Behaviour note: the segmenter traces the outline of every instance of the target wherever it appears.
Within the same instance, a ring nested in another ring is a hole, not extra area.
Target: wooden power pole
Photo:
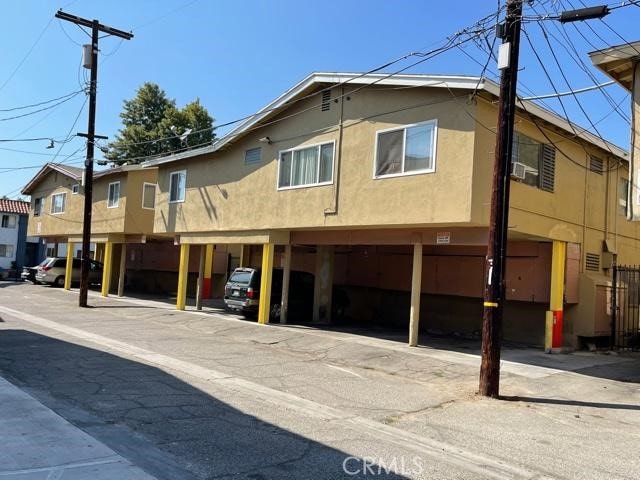
[[[88,124],[87,136],[87,151],[85,163],[84,208],[82,244],[81,278],[80,283],[79,307],[87,307],[88,285],[90,262],[90,249],[92,205],[93,169],[94,156],[96,101],[97,85],[98,51],[99,31],[128,40],[132,39],[134,34],[103,25],[97,20],[90,20],[68,14],[60,10],[55,14],[56,18],[74,23],[78,25],[91,28],[92,32],[91,39],[91,51]]]
[[[486,262],[487,282],[485,287],[482,335],[482,353],[479,386],[479,393],[484,396],[498,398],[499,392],[501,343],[502,339],[502,324],[505,295],[504,279],[507,243],[511,163],[514,123],[516,104],[517,77],[523,0],[508,0],[498,68],[502,69],[499,98],[494,167],[487,257]]]

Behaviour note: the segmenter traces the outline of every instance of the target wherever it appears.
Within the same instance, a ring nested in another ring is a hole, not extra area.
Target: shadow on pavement
[[[500,399],[507,401],[530,403],[561,405],[598,408],[628,410],[636,410],[640,411],[640,405],[611,403],[591,402],[549,398],[548,398],[513,396],[501,396]]]
[[[580,373],[587,376],[631,383],[640,383],[640,355],[631,353],[618,355],[610,355],[606,353],[577,352],[566,354],[546,354],[541,347],[535,347],[504,341],[500,359],[520,364]],[[394,327],[353,325],[346,322],[339,324],[321,324],[309,322],[290,322],[287,326],[274,322],[273,326],[286,328],[299,326],[312,328],[319,331],[343,333],[360,337],[394,342],[399,346],[406,346],[408,338],[408,327]],[[420,332],[420,344],[416,351],[425,349],[459,353],[479,357],[481,350],[480,340],[476,338],[469,338]],[[149,301],[149,305],[137,305],[130,303],[123,303],[119,305],[109,304],[99,308],[137,309],[152,308],[165,309],[164,305],[175,305],[175,298],[127,292],[123,300],[134,299]],[[223,299],[203,300],[203,313],[236,319],[242,319],[241,315],[225,310]],[[187,303],[189,310],[193,310],[194,299],[190,298]],[[256,319],[245,319],[248,324],[257,323]]]
[[[351,455],[279,427],[243,412],[159,369],[98,350],[88,348],[24,330],[3,330],[0,336],[0,373],[38,398],[48,406],[160,480],[207,478],[286,479],[308,479],[371,478],[371,473],[347,475],[343,469],[343,463]],[[407,478],[382,470],[381,478],[399,479]]]

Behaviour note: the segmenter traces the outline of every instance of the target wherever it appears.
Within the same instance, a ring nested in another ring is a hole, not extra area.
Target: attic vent
[[[550,144],[543,144],[542,155],[542,163],[540,183],[540,188],[545,191],[550,192],[554,192],[555,172],[555,164],[556,150],[554,146]]]
[[[322,92],[322,96],[321,111],[329,111],[330,109],[331,94],[331,90],[325,90]]]
[[[586,267],[585,265],[586,270],[593,271],[599,271],[600,269],[600,257],[598,254],[588,253],[586,255]]]
[[[602,175],[603,171],[604,164],[603,160],[599,158],[594,156],[590,156],[590,171],[597,173],[601,175]]]

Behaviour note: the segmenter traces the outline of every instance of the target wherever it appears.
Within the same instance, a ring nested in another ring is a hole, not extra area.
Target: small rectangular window
[[[12,245],[4,244],[0,244],[0,257],[11,258],[13,257],[14,253],[14,246]]]
[[[1,224],[2,228],[15,228],[16,226],[16,216],[12,215],[2,215],[2,219]]]
[[[186,170],[181,171],[173,172],[170,175],[170,185],[169,202],[182,202],[185,200],[186,192]]]
[[[35,199],[34,197],[33,209],[33,213],[34,217],[36,216],[40,216],[41,214],[43,203],[43,198],[41,197],[36,197]]]
[[[118,207],[119,203],[120,193],[120,181],[117,182],[109,183],[108,188],[108,203],[107,208],[114,208]]]
[[[327,184],[332,182],[333,174],[334,142],[328,143],[284,151],[280,153],[279,171],[278,178],[278,188],[284,188],[319,185]]]
[[[66,193],[60,193],[52,195],[51,200],[51,214],[59,214],[64,213],[65,209],[66,197]]]
[[[377,133],[375,168],[374,178],[421,173],[429,173],[435,171],[436,120],[395,129],[382,131]]]
[[[145,182],[143,186],[142,208],[149,209],[155,209],[155,201],[156,185],[151,183],[147,183]]]
[[[627,205],[628,207],[629,183],[628,179],[620,178],[618,186],[618,214],[626,216],[628,212]]]
[[[72,194],[78,194],[79,192],[80,185],[78,184],[73,184],[72,187]]]
[[[262,159],[261,158],[261,149],[262,148],[259,147],[255,148],[249,149],[245,151],[245,165],[252,165],[260,163]]]
[[[555,146],[548,144],[544,144],[524,135],[520,133],[514,132],[512,148],[512,164],[518,164],[523,172],[523,176],[519,177],[522,183],[536,187],[549,192],[553,192],[554,188],[555,166]]]

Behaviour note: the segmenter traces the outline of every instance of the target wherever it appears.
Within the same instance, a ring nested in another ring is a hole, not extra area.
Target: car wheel
[[[53,285],[56,287],[64,287],[65,279],[65,277],[64,276],[60,276],[56,278]]]

